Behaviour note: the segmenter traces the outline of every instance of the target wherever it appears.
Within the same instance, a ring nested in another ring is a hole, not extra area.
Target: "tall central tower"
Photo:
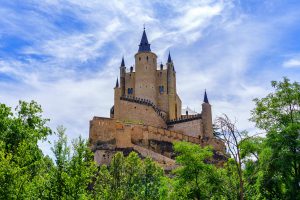
[[[147,99],[154,103],[156,106],[157,104],[157,97],[156,78],[157,60],[157,56],[155,53],[151,52],[150,45],[148,41],[146,33],[144,29],[138,51],[135,55],[135,74],[136,72],[135,81],[135,96],[139,98]]]

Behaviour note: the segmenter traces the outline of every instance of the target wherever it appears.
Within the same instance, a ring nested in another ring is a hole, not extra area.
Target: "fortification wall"
[[[182,122],[173,124],[171,126],[170,125],[168,129],[174,131],[179,131],[186,135],[198,138],[201,138],[203,135],[203,128],[202,119],[194,119],[196,120]]]
[[[157,77],[156,81],[157,81],[156,85],[157,89],[157,97],[158,103],[157,105],[159,108],[167,113],[168,113],[169,106],[168,102],[167,85],[167,70],[165,69],[161,70],[157,70]],[[164,90],[163,92],[160,92],[159,87],[162,86],[163,86]]]
[[[182,106],[182,102],[178,94],[176,94],[176,98],[177,112],[176,111],[177,115],[177,118],[180,118],[182,114],[181,112]]]
[[[140,104],[133,102],[121,100],[120,103],[119,120],[124,121],[128,121],[129,123],[146,125],[155,126],[163,128],[167,128],[167,126],[163,118],[160,116],[158,114],[151,106]]]
[[[125,94],[128,95],[134,96],[135,94],[135,72],[129,72],[125,74]],[[132,88],[133,89],[133,93],[131,94],[128,93],[128,88]]]
[[[204,146],[209,145],[213,146],[216,151],[224,152],[224,144],[220,141],[214,138],[199,138],[187,135],[182,132],[169,130],[146,125],[136,124],[131,124],[127,121],[121,121],[113,119],[97,117],[94,117],[90,124],[90,142],[91,148],[95,153],[95,161],[99,164],[109,164],[113,156],[116,152],[121,151],[127,156],[131,151],[135,151],[142,157],[146,155],[149,156],[166,167],[171,167],[175,164],[172,160],[174,157],[173,142],[178,141],[186,141]]]

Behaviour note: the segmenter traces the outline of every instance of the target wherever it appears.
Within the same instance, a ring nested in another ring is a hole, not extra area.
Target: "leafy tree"
[[[263,159],[260,159],[262,172],[260,174],[258,186],[260,188],[260,192],[265,198],[272,199],[300,199],[300,135],[300,86],[298,82],[291,83],[289,79],[284,78],[282,82],[273,81],[272,85],[276,91],[268,95],[264,98],[254,100],[256,104],[256,108],[252,112],[252,116],[251,120],[255,122],[257,127],[262,129],[267,132],[265,144],[265,149],[261,152]]]
[[[122,153],[119,152],[114,155],[109,167],[108,169],[105,165],[100,167],[99,173],[97,175],[97,180],[94,187],[94,198],[99,199],[147,199],[151,200],[158,199],[163,199],[167,196],[165,188],[165,183],[163,170],[153,161],[149,158],[144,159],[146,160],[141,160],[135,152],[131,152],[128,157],[124,157]]]
[[[72,145],[73,147],[73,154],[67,169],[68,170],[68,174],[70,178],[68,180],[68,193],[72,199],[83,199],[90,198],[91,196],[91,192],[88,187],[92,182],[94,175],[95,177],[96,171],[96,165],[93,158],[93,154],[88,146],[86,141],[79,137],[80,138],[74,140]]]
[[[210,147],[201,148],[199,145],[187,143],[188,142],[176,142],[174,145],[175,152],[179,154],[176,158],[176,162],[181,166],[174,170],[175,175],[174,184],[174,193],[172,196],[173,199],[203,199],[216,198],[220,197],[224,195],[222,184],[221,174],[218,170],[213,164],[209,164],[209,160],[212,157],[213,153]]]
[[[58,135],[58,139],[55,143],[52,149],[55,157],[55,166],[51,174],[51,188],[49,188],[51,191],[51,198],[58,199],[86,199],[91,198],[92,193],[88,186],[91,184],[96,173],[96,166],[93,160],[93,155],[91,151],[87,146],[87,142],[80,137],[72,142],[73,154],[70,153],[70,148],[67,144],[67,138],[65,134],[65,129],[61,126],[57,128]]]
[[[41,107],[37,103],[33,101],[29,103],[20,100],[14,114],[10,108],[3,104],[0,104],[0,183],[0,199],[24,199],[35,198],[44,188],[43,182],[45,182],[46,178],[44,174],[48,173],[47,165],[52,166],[51,161],[44,156],[38,145],[38,141],[45,140],[47,136],[51,134],[50,128],[46,125],[48,121],[47,119],[43,119],[41,115],[42,111]]]

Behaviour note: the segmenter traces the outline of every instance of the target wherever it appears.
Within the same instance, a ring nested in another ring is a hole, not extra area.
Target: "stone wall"
[[[158,90],[157,88],[157,93],[158,105],[157,105],[159,108],[167,113],[168,113],[169,106],[168,102],[167,85],[167,70],[165,69],[161,70],[157,70],[157,80],[156,78],[157,83],[156,83]],[[164,86],[164,90],[163,93],[160,93],[159,88],[159,86]]]
[[[157,114],[157,112],[150,106],[140,104],[133,102],[128,101],[120,100],[120,107],[118,119],[121,121],[127,121],[128,123],[137,124],[142,124],[146,125],[155,126],[163,128],[167,128],[167,126],[163,118]]]
[[[125,74],[125,95],[128,95],[135,96],[135,72],[129,72]],[[133,90],[133,94],[128,94],[128,88],[132,88]]]
[[[202,119],[195,119],[195,120],[183,122],[177,123],[170,126],[169,127],[168,129],[170,130],[182,132],[183,134],[191,136],[198,138],[200,138],[204,135],[202,135],[203,131]]]
[[[91,148],[95,153],[95,161],[99,164],[109,164],[113,156],[116,152],[121,151],[127,156],[131,151],[137,152],[142,157],[149,156],[153,159],[162,164],[167,168],[173,168],[174,163],[173,158],[174,160],[173,142],[178,141],[186,141],[203,146],[210,145],[214,147],[215,150],[225,154],[224,145],[221,141],[214,138],[199,138],[187,135],[180,131],[174,131],[141,124],[131,124],[130,122],[122,121],[106,118],[94,117],[90,124],[90,142]]]

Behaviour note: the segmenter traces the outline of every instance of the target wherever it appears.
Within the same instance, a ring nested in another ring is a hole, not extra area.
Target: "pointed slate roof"
[[[205,89],[204,99],[204,103],[209,103],[206,91]]]
[[[169,63],[173,62],[172,61],[170,53],[170,50],[169,52],[168,58],[167,62]]]
[[[145,27],[143,33],[141,40],[141,43],[140,41],[138,52],[149,52],[151,51],[150,47],[150,43],[149,45],[147,37],[145,30]]]
[[[116,86],[114,87],[118,88],[119,86],[119,82],[117,77]]]
[[[121,63],[121,67],[125,67],[124,57],[123,55]]]

